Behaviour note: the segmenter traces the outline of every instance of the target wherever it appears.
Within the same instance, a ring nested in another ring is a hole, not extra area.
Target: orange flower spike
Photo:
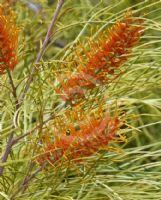
[[[129,56],[128,54],[132,51],[132,47],[136,45],[142,34],[142,30],[143,28],[141,19],[137,19],[132,16],[131,12],[128,12],[122,21],[118,22],[109,29],[107,38],[107,31],[102,32],[99,37],[97,42],[90,40],[87,42],[89,47],[89,51],[86,50],[83,44],[79,44],[76,49],[76,59],[75,57],[77,63],[76,72],[71,74],[71,76],[66,77],[65,87],[61,81],[61,90],[65,97],[64,99],[67,101],[74,101],[78,98],[85,94],[88,89],[92,89],[98,84],[106,84],[112,81],[117,78],[119,74],[115,73],[121,65],[127,61]],[[81,60],[81,62],[84,58],[83,64],[79,61]],[[78,50],[79,47],[82,51]],[[110,77],[107,75],[111,75]]]
[[[89,156],[101,149],[107,149],[109,141],[112,141],[115,137],[115,135],[118,130],[120,126],[120,122],[117,118],[113,118],[109,116],[107,116],[97,119],[92,119],[89,124],[84,124],[80,125],[80,129],[78,130],[71,130],[71,133],[67,134],[68,135],[62,134],[57,134],[54,143],[48,143],[46,148],[44,150],[44,154],[39,156],[37,160],[40,164],[44,160],[48,160],[50,164],[51,163],[53,164],[57,161],[64,157],[65,158],[69,160],[74,159],[78,160],[76,161],[81,161],[82,157]]]
[[[0,74],[3,74],[6,69],[8,69],[13,70],[15,67],[18,61],[17,57],[17,53],[18,39],[19,29],[16,24],[15,16],[8,4],[3,4],[5,5],[0,5]]]

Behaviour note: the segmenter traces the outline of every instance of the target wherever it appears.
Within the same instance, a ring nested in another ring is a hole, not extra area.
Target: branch
[[[31,175],[27,174],[24,179],[22,183],[15,193],[10,197],[10,200],[14,200],[16,195],[20,192],[22,193],[20,194],[23,194],[27,188],[29,184],[30,181],[41,171],[43,170],[41,169],[44,169],[46,165],[46,164],[45,162],[42,166],[33,173]],[[29,171],[30,173],[30,171],[33,167],[33,163],[31,162],[30,164]]]
[[[1,163],[7,162],[6,161],[7,159],[9,154],[10,154],[11,149],[14,143],[13,142],[13,135],[14,135],[13,131],[12,131],[9,136],[9,137],[5,151],[1,158]],[[4,170],[4,166],[0,166],[0,177],[2,175]]]
[[[9,78],[9,80],[12,90],[12,94],[15,99],[15,102],[16,110],[20,109],[19,108],[19,103],[17,95],[16,88],[13,81],[11,73],[9,69],[7,69],[7,73]]]
[[[49,121],[54,117],[56,116],[54,114],[52,115],[44,121],[40,123],[39,123],[31,130],[21,135],[16,138],[14,138],[13,143],[15,144],[20,140],[29,135],[37,129],[41,127]]]
[[[48,44],[50,37],[51,36],[57,19],[61,9],[64,2],[64,0],[58,0],[57,6],[52,19],[51,23],[49,27],[45,38],[41,49],[40,50],[36,59],[35,63],[38,63],[41,59]],[[20,97],[20,105],[22,105],[24,99],[29,89],[36,71],[36,67],[34,65],[31,71],[31,73],[26,83],[25,89],[24,90],[21,96]]]
[[[14,135],[14,131],[12,130],[9,136],[5,151],[4,152],[4,153],[1,158],[1,163],[7,162],[6,161],[14,143],[14,138],[13,140]],[[12,94],[15,100],[15,110],[17,111],[19,108],[19,104],[17,96],[16,88],[13,81],[12,76],[9,70],[7,68],[7,73],[9,78],[9,82],[11,86],[12,90]],[[4,170],[4,166],[0,166],[0,176],[2,175]],[[16,128],[15,127],[13,124],[12,129]]]
[[[7,71],[12,89],[12,93],[15,99],[16,111],[16,115],[15,117],[17,120],[19,112],[18,111],[19,109],[22,105],[24,99],[29,89],[36,71],[36,67],[34,65],[31,71],[31,72],[31,73],[26,83],[25,89],[24,90],[22,94],[18,100],[16,92],[16,87],[15,87],[13,82],[12,77],[9,70],[7,70]],[[40,61],[47,46],[54,27],[60,11],[64,2],[64,0],[58,0],[57,6],[52,19],[51,23],[49,27],[44,41],[42,47],[39,52],[37,57],[35,63],[37,63]],[[1,158],[1,163],[7,162],[6,161],[11,150],[13,145],[17,143],[19,140],[20,139],[16,140],[14,139],[14,135],[13,131],[12,131],[9,137],[5,151]],[[2,175],[4,170],[4,166],[0,166],[0,176]],[[14,126],[13,127],[14,129]]]

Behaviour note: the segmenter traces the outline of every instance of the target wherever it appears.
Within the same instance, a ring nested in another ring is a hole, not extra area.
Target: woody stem
[[[41,49],[40,50],[37,56],[35,63],[41,62],[40,61],[48,44],[50,38],[53,32],[54,27],[59,14],[64,2],[64,0],[58,0],[57,6],[55,12],[54,12],[52,20],[49,27],[45,38]],[[28,91],[33,80],[33,78],[36,72],[36,67],[35,64],[31,70],[30,76],[29,77],[26,83],[25,89],[24,90],[21,96],[20,97],[20,105],[22,105],[24,99]]]
[[[12,147],[14,143],[14,138],[13,140],[14,134],[13,128],[14,129],[15,127],[13,123],[11,130],[12,129],[10,134],[8,140],[5,151],[4,152],[4,153],[1,158],[1,164],[5,163],[11,151]],[[17,96],[16,87],[15,87],[13,79],[10,71],[8,70],[10,69],[7,69],[7,73],[9,78],[9,82],[11,86],[12,94],[15,100],[15,110],[16,112],[19,108],[19,104]],[[2,166],[4,165],[0,166],[0,176],[2,175],[4,170],[4,166]]]

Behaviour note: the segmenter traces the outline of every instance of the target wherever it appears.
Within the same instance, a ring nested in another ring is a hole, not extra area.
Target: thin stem
[[[7,162],[6,161],[7,159],[9,154],[10,154],[12,146],[13,146],[13,135],[14,135],[13,131],[12,131],[9,136],[9,137],[5,151],[1,158],[1,163]],[[2,175],[4,170],[4,166],[0,166],[0,177]]]
[[[37,129],[41,127],[49,121],[54,117],[55,117],[55,115],[51,115],[49,118],[42,122],[38,124],[31,130],[19,136],[13,140],[14,145],[15,144],[20,140],[29,135]]]
[[[29,184],[30,181],[41,171],[42,171],[42,170],[46,165],[46,163],[45,163],[33,173],[30,175],[29,174],[32,169],[34,165],[32,161],[30,164],[29,170],[22,183],[15,193],[10,197],[10,200],[14,200],[16,196],[20,191],[22,195],[23,194],[27,188]]]
[[[25,88],[22,94],[18,100],[16,92],[16,86],[15,88],[14,83],[10,72],[8,69],[7,71],[12,89],[12,93],[15,99],[16,110],[16,114],[15,118],[17,119],[19,114],[18,110],[22,105],[24,99],[29,89],[36,71],[36,67],[34,65],[31,71],[30,75],[26,83],[26,84]],[[35,62],[37,63],[40,61],[47,46],[54,27],[58,16],[64,2],[64,0],[58,0],[57,6],[52,19],[51,23],[49,27],[44,41],[42,47],[39,52],[37,58]],[[20,140],[14,140],[14,135],[13,130],[9,136],[9,137],[5,151],[1,158],[1,163],[7,162],[6,161],[11,151],[13,145],[17,143]],[[0,166],[0,176],[2,175],[4,170],[4,166]],[[14,126],[13,127],[14,129]]]
[[[35,63],[38,63],[41,59],[48,44],[50,37],[51,36],[57,19],[61,9],[64,2],[64,0],[58,0],[57,6],[52,19],[51,23],[49,27],[45,38],[41,49],[40,50],[37,56]],[[36,72],[36,68],[35,65],[34,65],[31,71],[31,73],[26,83],[25,89],[24,90],[21,96],[20,97],[20,105],[22,105],[24,99],[28,91],[33,80],[33,78]]]
[[[1,158],[1,163],[7,162],[6,161],[7,159],[9,154],[10,154],[12,147],[14,143],[14,138],[13,140],[14,135],[14,131],[12,130],[9,136],[5,151],[4,152],[4,153]],[[14,82],[12,78],[11,72],[7,69],[7,73],[9,78],[9,82],[11,86],[12,92],[12,94],[15,100],[15,110],[17,111],[19,108],[19,104],[17,96],[16,88],[14,84]],[[4,166],[0,166],[0,176],[2,175],[4,170]],[[15,128],[13,124],[12,129],[14,129]]]
[[[7,73],[9,78],[9,80],[12,90],[13,97],[15,98],[15,102],[16,110],[20,109],[19,108],[19,104],[17,95],[16,88],[13,81],[12,75],[9,69],[7,69]]]

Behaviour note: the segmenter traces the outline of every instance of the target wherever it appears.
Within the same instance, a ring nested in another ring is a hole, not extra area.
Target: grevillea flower
[[[15,16],[13,12],[9,6],[7,5],[9,4],[3,4],[5,5],[0,5],[0,74],[5,73],[3,72],[7,69],[13,70],[17,63],[18,62],[17,57],[18,35],[19,31],[19,30],[16,24]]]
[[[98,38],[97,42],[90,40],[87,41],[89,50],[86,50],[83,44],[78,45],[75,50],[75,59],[74,57],[76,67],[73,66],[74,70],[70,70],[71,63],[64,65],[69,71],[65,78],[58,76],[58,80],[60,83],[60,88],[56,90],[61,96],[65,101],[75,102],[76,100],[85,96],[86,92],[90,89],[95,88],[98,84],[98,86],[102,84],[107,84],[111,82],[117,78],[121,73],[119,68],[122,64],[126,62],[132,49],[137,43],[142,33],[142,21],[132,16],[131,12],[128,12],[122,21],[118,22],[114,25],[107,31],[102,32]]]
[[[80,124],[79,128],[75,129],[74,127],[69,130],[69,128],[66,132],[66,134],[58,133],[55,135],[55,139],[54,142],[50,142],[49,137],[46,141],[46,148],[45,146],[44,151],[41,155],[40,154],[36,160],[39,164],[43,163],[44,161],[48,161],[49,163],[54,165],[56,162],[63,158],[67,160],[71,160],[80,161],[85,157],[89,156],[98,151],[101,149],[107,149],[108,145],[108,143],[114,139],[115,135],[118,130],[120,126],[120,122],[118,118],[116,117],[110,117],[108,115],[98,119],[91,119],[89,123],[87,124]]]

